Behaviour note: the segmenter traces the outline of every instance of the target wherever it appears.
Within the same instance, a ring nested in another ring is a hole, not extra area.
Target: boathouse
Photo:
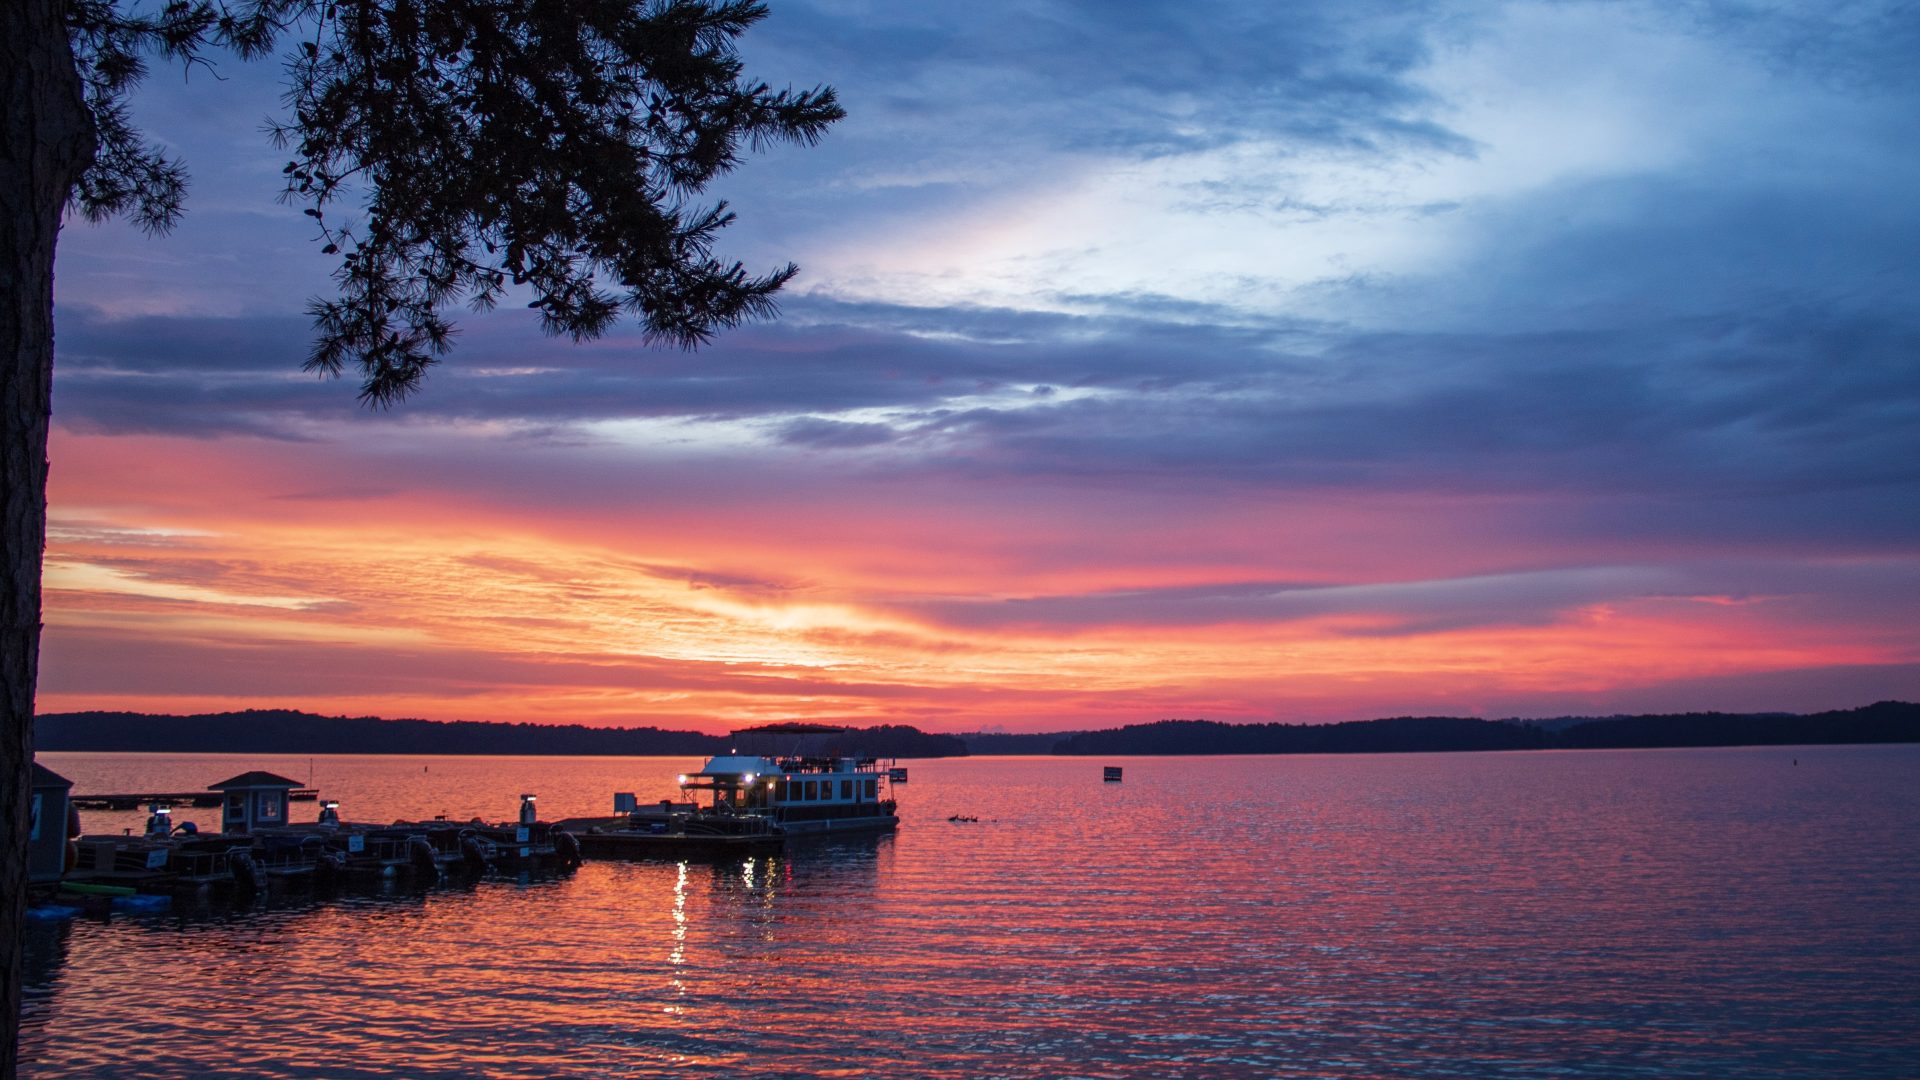
[[[58,883],[65,871],[65,861],[70,829],[69,799],[72,782],[36,762],[32,765],[30,828],[28,871],[30,885]]]
[[[228,833],[248,833],[260,828],[284,826],[289,823],[289,804],[292,791],[301,786],[299,782],[272,773],[255,770],[209,786],[209,790],[222,792],[222,831]]]

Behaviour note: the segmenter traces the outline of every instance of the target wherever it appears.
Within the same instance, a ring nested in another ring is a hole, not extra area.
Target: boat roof
[[[301,782],[283,777],[269,772],[254,770],[208,786],[208,790],[220,790],[234,788],[280,787],[297,788],[301,786]]]
[[[778,771],[776,764],[768,759],[760,756],[736,755],[724,755],[711,758],[702,769],[689,775],[707,777],[752,774],[758,775]]]

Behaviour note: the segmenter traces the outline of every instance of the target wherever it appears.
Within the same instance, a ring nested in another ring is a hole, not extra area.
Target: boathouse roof
[[[297,788],[301,786],[300,782],[265,771],[253,770],[224,781],[209,785],[209,790],[222,790],[236,788],[280,787]]]
[[[56,773],[35,761],[32,766],[31,787],[51,787],[58,786],[71,787],[73,782]]]

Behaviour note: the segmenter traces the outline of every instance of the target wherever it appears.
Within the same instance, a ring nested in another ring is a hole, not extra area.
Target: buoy
[[[579,867],[583,861],[581,849],[578,841],[570,832],[558,831],[554,835],[554,840],[556,851],[568,867],[573,868]]]
[[[408,841],[408,852],[411,863],[417,870],[437,875],[438,867],[434,849],[430,841],[424,835],[412,835]]]
[[[330,887],[336,884],[347,868],[344,853],[329,850],[318,853],[315,867],[317,882],[323,886]]]
[[[230,872],[237,887],[248,892],[258,892],[263,884],[261,871],[249,852],[244,850],[235,850],[230,853]]]

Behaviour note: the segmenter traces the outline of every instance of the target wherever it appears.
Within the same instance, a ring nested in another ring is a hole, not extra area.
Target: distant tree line
[[[1072,735],[1057,742],[1052,752],[1067,755],[1160,755],[1362,753],[1920,742],[1920,705],[1888,701],[1856,709],[1803,715],[1696,713],[1625,716],[1540,722],[1449,717],[1404,717],[1331,724],[1231,724],[1201,720],[1172,720]]]
[[[972,732],[955,736],[965,744],[968,753],[974,755],[1044,755],[1054,753],[1057,745],[1079,732],[1063,732],[1036,734],[1016,734],[996,732]]]
[[[39,715],[35,719],[35,743],[40,750],[285,754],[445,754],[470,755],[703,756],[725,753],[728,737],[647,727],[601,728],[583,726],[325,716],[294,710],[255,709],[234,712],[180,716],[98,711]],[[966,743],[955,736],[930,734],[909,726],[889,725],[864,729],[849,729],[835,740],[835,753],[882,757],[965,756]]]
[[[970,751],[966,742],[955,736],[923,732],[914,727],[905,725],[883,725],[869,728],[850,728],[834,738],[829,745],[829,752],[837,756],[868,756],[882,758],[922,758],[967,756]]]
[[[1851,710],[1804,715],[1692,713],[1524,721],[1447,717],[1401,717],[1330,724],[1234,724],[1203,720],[1168,720],[1101,731],[1026,735],[974,733],[961,736],[930,733],[903,724],[848,729],[829,744],[832,754],[902,758],[928,758],[991,754],[1138,755],[1367,753],[1920,742],[1920,705],[1890,701]],[[35,742],[41,750],[286,754],[396,754],[706,756],[728,752],[728,737],[647,727],[623,728],[325,716],[293,710],[260,709],[179,717],[128,712],[81,712],[37,716]]]
[[[40,750],[258,753],[263,754],[442,754],[695,756],[717,752],[721,739],[700,733],[651,728],[605,729],[573,725],[546,725],[325,716],[294,710],[256,709],[234,712],[180,716],[100,711],[40,715],[35,718],[35,742]]]

